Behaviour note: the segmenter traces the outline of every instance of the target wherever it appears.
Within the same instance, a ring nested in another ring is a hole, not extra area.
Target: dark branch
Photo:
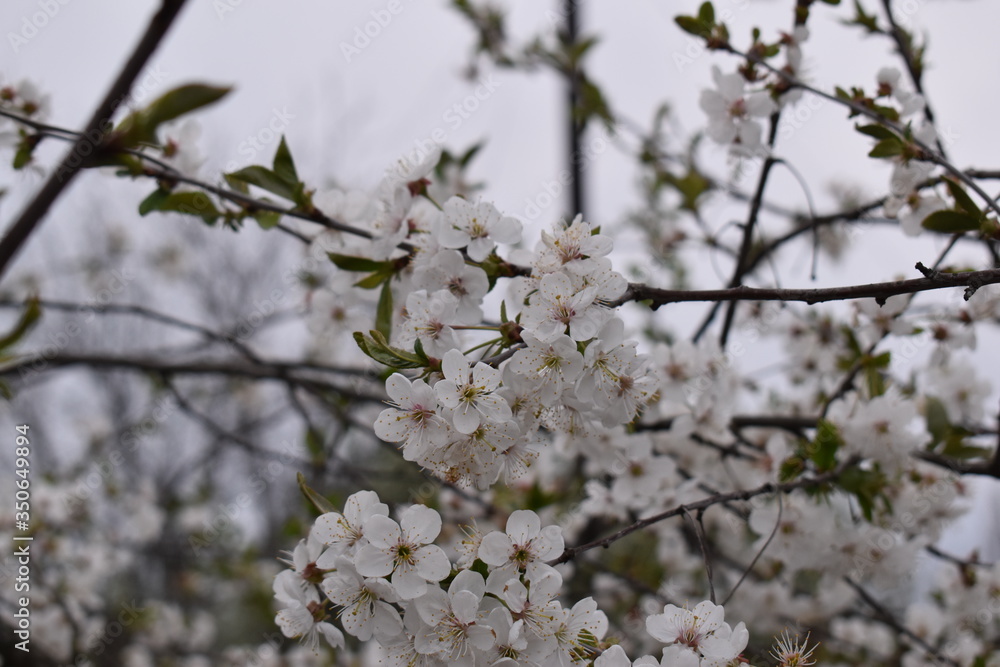
[[[712,290],[674,290],[657,288],[635,283],[630,284],[624,295],[608,305],[615,307],[630,301],[648,301],[650,307],[654,310],[665,304],[684,302],[756,301],[796,301],[810,304],[872,297],[882,305],[891,296],[956,287],[966,287],[966,300],[977,289],[985,285],[1000,283],[1000,268],[979,271],[940,273],[933,276],[916,279],[829,288],[795,289],[738,287]]]
[[[678,506],[674,508],[635,522],[610,535],[578,546],[566,548],[561,556],[548,563],[554,565],[567,562],[573,559],[580,553],[599,547],[606,547],[632,533],[664,520],[690,512],[703,510],[714,505],[737,500],[746,500],[761,495],[776,493],[787,493],[795,489],[819,486],[835,480],[846,470],[856,464],[860,459],[852,457],[840,465],[834,470],[817,476],[780,484],[768,483],[753,489],[736,491],[714,495],[696,502]]]

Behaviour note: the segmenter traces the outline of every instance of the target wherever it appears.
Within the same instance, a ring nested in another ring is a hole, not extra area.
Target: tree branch
[[[808,289],[792,288],[754,288],[743,286],[732,288],[708,290],[677,290],[657,288],[635,283],[630,284],[624,295],[608,305],[614,307],[630,301],[648,301],[650,307],[654,310],[665,304],[682,302],[757,301],[796,301],[810,304],[864,298],[874,298],[881,305],[891,296],[956,287],[966,287],[966,300],[979,288],[986,285],[1000,283],[1000,268],[987,270],[949,273],[942,272],[923,278],[829,288],[812,288]]]
[[[770,171],[777,162],[770,153],[776,141],[780,115],[780,110],[771,115],[768,140],[768,155],[763,164],[751,205],[747,221],[744,226],[743,237],[733,274],[729,284],[730,289],[742,285],[742,280],[749,268],[750,257],[757,220],[759,215]],[[730,301],[726,313],[720,339],[720,348],[725,349],[736,309],[736,301]],[[715,308],[708,317],[714,318]]]
[[[257,363],[240,363],[225,361],[206,361],[174,362],[138,356],[108,356],[96,354],[58,353],[54,355],[34,354],[21,357],[0,369],[0,376],[28,376],[46,369],[80,366],[106,370],[121,369],[154,373],[162,375],[220,375],[258,380],[272,380],[294,384],[320,391],[348,392],[357,400],[382,403],[384,396],[360,393],[354,388],[345,388],[326,381],[297,375],[295,371],[310,370],[359,377],[370,377],[366,371],[355,369],[339,369],[317,365],[263,360]]]
[[[632,533],[669,518],[694,511],[702,510],[715,505],[736,500],[747,500],[756,496],[774,493],[787,493],[796,489],[822,485],[835,480],[845,471],[857,463],[861,459],[852,457],[839,465],[835,470],[813,477],[780,484],[767,483],[753,489],[736,491],[714,495],[696,502],[680,505],[674,508],[637,521],[610,535],[575,547],[567,547],[559,557],[549,562],[550,566],[570,561],[580,553],[599,547],[606,547]]]

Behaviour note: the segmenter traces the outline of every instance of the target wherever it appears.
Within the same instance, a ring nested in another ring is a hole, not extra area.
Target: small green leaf
[[[13,159],[12,165],[15,170],[21,170],[31,162],[34,148],[37,144],[33,142],[25,142],[21,141]]]
[[[933,212],[923,220],[922,226],[928,230],[946,233],[961,233],[971,231],[975,231],[980,229],[980,221],[978,217],[974,217],[966,213],[950,210],[943,210]]]
[[[676,24],[683,30],[688,33],[699,37],[705,38],[711,36],[711,25],[707,25],[695,17],[685,16],[677,16],[675,19]]]
[[[140,143],[156,143],[156,131],[159,125],[216,102],[230,92],[230,87],[219,87],[200,84],[189,84],[173,89],[162,95],[145,108],[131,114],[124,119],[118,128],[125,147],[133,147]]]
[[[869,397],[874,398],[883,395],[887,389],[884,376],[878,369],[870,365],[865,365],[863,371],[866,385]]]
[[[466,151],[458,161],[459,167],[465,168],[483,147],[485,143],[482,141],[475,144]]]
[[[294,184],[289,184],[272,171],[258,165],[253,165],[227,175],[230,178],[256,186],[290,201],[296,201],[296,189]]]
[[[276,227],[279,223],[282,216],[280,212],[259,209],[253,212],[252,216],[257,222],[261,228],[267,230]]]
[[[714,7],[710,1],[706,1],[699,7],[698,19],[704,23],[711,26],[715,24],[715,18]]]
[[[248,184],[244,181],[233,177],[229,174],[223,174],[223,177],[229,186],[229,187],[238,192],[244,194],[249,194]]]
[[[171,192],[162,197],[157,191],[145,199],[140,205],[140,212],[143,216],[152,211],[170,211],[200,217],[208,224],[214,223],[221,213],[215,206],[210,198],[202,192],[190,191]]]
[[[843,446],[844,442],[836,425],[826,419],[822,419],[817,423],[816,436],[808,448],[809,457],[816,467],[818,471],[822,472],[833,469],[836,464],[836,453]]]
[[[414,343],[414,353],[418,358],[422,360],[424,367],[428,364],[429,360],[428,356],[425,351],[422,342],[418,336]]]
[[[328,500],[316,491],[309,487],[302,473],[297,473],[297,480],[299,488],[307,500],[321,513],[337,512],[337,508]]]
[[[676,189],[682,195],[682,201],[680,205],[682,209],[694,212],[698,210],[699,201],[700,197],[711,189],[711,183],[695,169],[691,168],[688,173],[681,177],[668,173],[663,176],[665,182]]]
[[[299,182],[292,157],[284,136],[282,136],[279,146],[275,154],[272,167],[275,174],[288,184],[293,186]]]
[[[383,285],[377,306],[376,313],[375,328],[387,338],[391,335],[392,328],[393,306],[393,299],[391,287],[391,280],[386,280]]]
[[[887,351],[870,358],[868,364],[875,368],[882,369],[887,369],[891,362],[891,351]]]
[[[344,255],[336,253],[327,253],[330,260],[339,268],[346,271],[357,272],[361,272],[384,271],[392,266],[392,261],[378,261],[367,258]]]
[[[884,139],[877,143],[868,154],[869,157],[878,158],[894,157],[902,154],[903,150],[903,143],[896,137]]]
[[[856,497],[866,520],[872,520],[876,500],[881,499],[887,503],[887,499],[883,491],[886,483],[885,476],[877,469],[863,469],[855,467],[846,470],[838,477],[837,484],[843,489]]]
[[[878,113],[883,117],[890,121],[897,122],[900,120],[899,112],[895,108],[879,105],[872,105],[872,110]]]
[[[141,202],[138,209],[141,216],[144,216],[153,211],[160,210],[160,206],[165,202],[170,195],[170,191],[161,188],[154,191]]]
[[[878,32],[879,29],[876,16],[867,14],[861,5],[859,0],[855,0],[855,7],[856,13],[855,18],[851,21],[846,21],[846,23],[859,25],[865,28],[871,33]]]
[[[231,87],[221,87],[198,84],[187,84],[169,91],[154,101],[142,113],[153,130],[160,124],[175,119],[202,107],[207,106],[219,100],[231,91]]]
[[[373,289],[389,281],[393,274],[391,270],[379,270],[356,282],[354,285],[363,289]]]
[[[867,125],[855,125],[855,129],[861,133],[879,140],[897,139],[897,135],[887,128],[881,125],[875,124],[871,124]]]
[[[932,449],[937,445],[945,440],[951,428],[946,409],[943,403],[937,398],[932,396],[928,396],[925,401],[925,417],[927,429],[932,438],[930,445]]]
[[[961,460],[975,458],[986,458],[991,454],[991,449],[966,444],[963,438],[955,437],[949,438],[941,452],[941,454],[947,457]]]
[[[315,460],[319,460],[323,453],[324,448],[322,439],[319,433],[315,430],[307,427],[305,435],[305,443],[307,451],[310,453]]]
[[[35,324],[41,316],[42,312],[37,297],[30,297],[25,303],[25,308],[18,321],[11,330],[0,339],[0,350],[4,350],[18,342]]]
[[[971,215],[981,218],[983,212],[975,203],[962,187],[955,180],[946,177],[944,180],[947,187],[957,206]]]
[[[795,455],[784,460],[779,467],[778,480],[783,483],[794,480],[800,476],[806,469],[805,460],[801,456]]]
[[[368,356],[384,366],[399,369],[415,369],[425,367],[427,358],[414,353],[389,346],[384,336],[378,330],[371,330],[368,337],[360,332],[354,332],[354,338],[361,350]]]

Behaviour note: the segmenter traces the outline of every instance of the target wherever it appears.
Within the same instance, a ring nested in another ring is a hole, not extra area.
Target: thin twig
[[[919,646],[928,655],[940,662],[959,667],[959,663],[942,655],[929,644],[923,638],[911,631],[898,621],[890,612],[859,584],[845,576],[844,581],[856,591],[863,602],[872,609],[883,623],[890,627],[897,633],[908,638]]]
[[[780,527],[783,514],[783,496],[777,493],[778,507],[778,512],[775,524],[770,534],[765,542],[757,552],[751,562],[746,568],[721,605],[724,607],[736,592],[753,569],[768,547],[777,533]]]
[[[709,587],[710,601],[715,605],[716,599],[712,568],[705,538],[703,521],[704,509],[699,510],[696,518],[692,516],[689,510],[685,509],[684,514],[692,523],[699,545],[702,555]]]
[[[734,491],[709,497],[692,503],[680,505],[674,508],[637,521],[608,536],[574,547],[567,547],[561,555],[548,564],[554,565],[570,561],[578,554],[599,547],[605,548],[629,534],[678,515],[695,510],[701,510],[718,504],[736,500],[746,500],[760,495],[774,493],[786,493],[796,489],[818,486],[834,481],[848,469],[854,466],[860,459],[856,457],[851,457],[829,472],[812,477],[779,484],[767,483],[753,489]]]
[[[780,110],[771,115],[768,142],[768,155],[763,164],[748,216],[747,221],[744,226],[742,243],[737,258],[732,277],[729,283],[729,288],[735,288],[742,285],[742,279],[746,274],[750,259],[756,226],[768,179],[772,168],[776,163],[776,159],[770,154],[776,141],[780,115]],[[729,301],[720,338],[720,346],[725,349],[735,313],[737,301]]]

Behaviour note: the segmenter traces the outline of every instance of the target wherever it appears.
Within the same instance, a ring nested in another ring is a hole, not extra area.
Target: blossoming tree
[[[45,124],[40,96],[28,85],[0,90],[0,113],[17,135],[13,167],[26,168],[41,141],[68,140],[74,148],[0,242],[0,271],[4,271],[65,185],[83,168],[111,168],[117,176],[156,183],[138,207],[142,215],[181,214],[231,229],[252,223],[302,244],[313,270],[301,284],[301,325],[312,333],[306,360],[282,361],[246,340],[136,307],[131,313],[193,330],[224,347],[225,357],[195,360],[46,356],[48,365],[114,365],[155,374],[171,387],[178,405],[218,436],[258,447],[203,416],[170,382],[186,373],[241,376],[245,382],[280,381],[301,414],[308,449],[282,460],[301,465],[297,486],[313,513],[285,541],[287,568],[273,575],[274,621],[287,642],[266,657],[205,642],[172,659],[294,664],[695,666],[843,664],[1000,665],[1000,570],[973,554],[950,553],[937,539],[962,510],[970,476],[1000,477],[1000,453],[990,403],[996,395],[972,355],[977,338],[1000,320],[997,202],[984,185],[1000,172],[959,168],[950,160],[923,87],[925,45],[889,0],[878,10],[831,0],[790,2],[788,26],[754,29],[748,40],[729,33],[726,13],[709,2],[683,9],[674,23],[706,49],[716,65],[699,98],[705,133],[755,185],[751,191],[699,168],[697,139],[681,147],[663,137],[663,114],[648,132],[626,122],[584,66],[593,41],[576,34],[574,2],[567,4],[565,28],[520,45],[506,38],[499,10],[459,0],[454,5],[480,37],[473,67],[552,68],[572,89],[571,135],[599,122],[611,137],[636,139],[645,206],[631,220],[662,283],[631,281],[614,246],[616,230],[577,214],[534,231],[471,189],[465,176],[476,150],[459,155],[442,147],[403,157],[369,193],[315,188],[282,140],[272,160],[204,181],[172,122],[223,97],[229,90],[201,84],[182,86],[111,122],[127,88],[182,3],[168,1],[91,124],[80,133]],[[781,118],[812,98],[836,105],[872,146],[866,157],[889,164],[881,196],[821,213],[788,209],[767,186],[781,158]],[[778,287],[765,270],[786,246],[836,258],[858,220],[878,220],[902,235],[939,237],[944,248],[907,279],[832,287]],[[897,63],[874,66],[869,78],[829,90],[810,84],[803,67],[812,24],[838,18],[895,48]],[[44,582],[36,616],[67,629],[50,658],[102,664],[78,629],[102,617],[85,604],[114,573],[94,572],[89,585],[67,595],[68,572]],[[329,458],[352,470],[324,433],[361,438],[361,459],[398,458],[408,478],[329,480],[314,473]],[[22,317],[2,342],[10,388],[44,356],[30,348],[37,314],[68,306],[22,297]],[[729,279],[697,290],[685,284],[684,257],[705,247],[725,258]],[[152,664],[169,611],[130,635],[130,664]],[[739,369],[747,353],[772,356],[783,374],[775,382],[760,382]],[[710,215],[720,198],[744,213],[732,244]],[[687,331],[663,316],[682,301],[705,304],[702,320]],[[981,265],[957,267],[948,258],[961,243],[983,250]],[[50,513],[49,527],[62,530],[75,518]],[[917,581],[918,566],[934,577]]]

